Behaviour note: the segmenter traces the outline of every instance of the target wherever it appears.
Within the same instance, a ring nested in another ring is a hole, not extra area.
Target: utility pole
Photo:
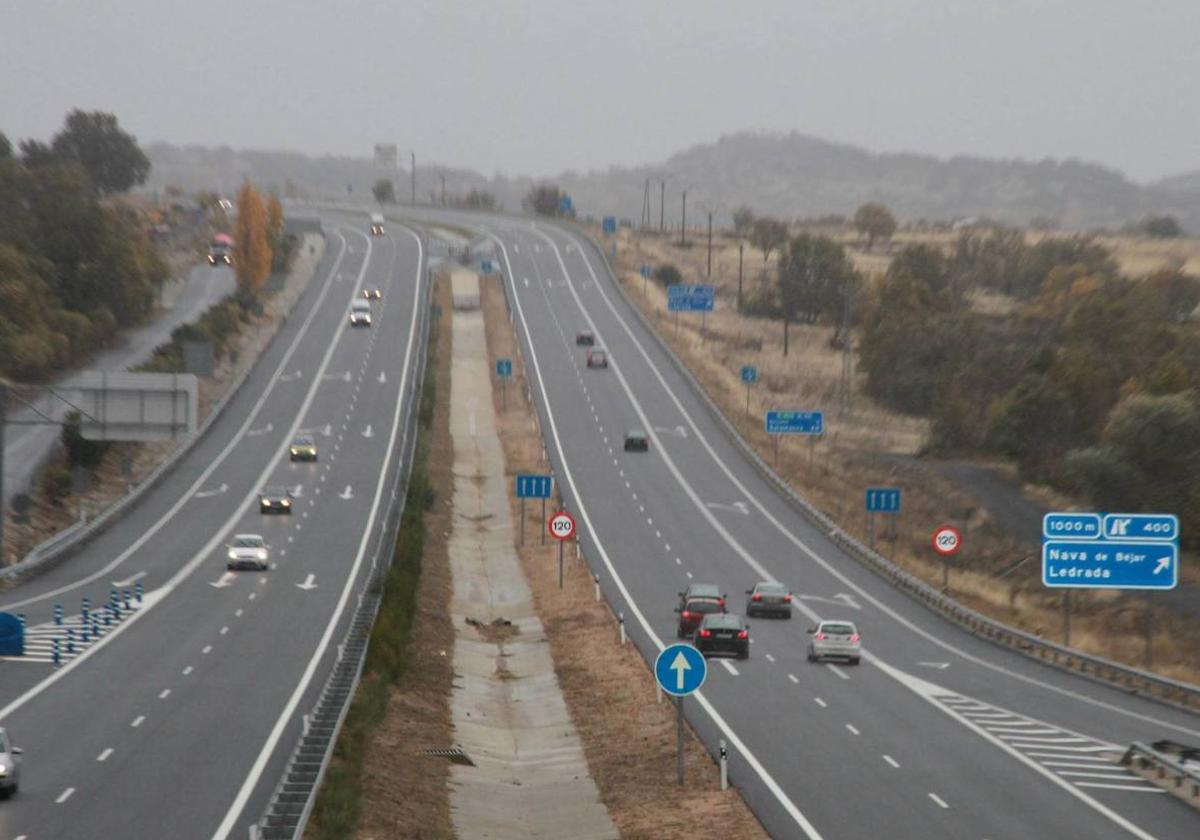
[[[650,179],[648,176],[645,180],[641,225],[643,229],[648,229],[651,223],[650,214],[651,214],[650,195]]]
[[[847,280],[844,284],[842,322],[842,359],[841,382],[841,412],[843,416],[849,414],[851,403],[852,367],[853,366],[851,325],[850,320],[850,304],[851,286]]]
[[[712,219],[713,215],[711,209],[708,212],[707,243],[707,259],[706,278],[711,278],[712,246]]]
[[[743,302],[743,262],[744,242],[739,241],[738,285],[737,302],[737,310],[739,314],[742,312]]]
[[[687,191],[686,189],[682,191],[682,203],[681,226],[681,247],[686,247],[686,205]]]
[[[660,233],[665,232],[665,179],[660,179]]]
[[[442,206],[446,206],[446,189],[445,185],[446,181],[444,173],[439,173],[440,178],[441,182],[441,202]]]
[[[415,208],[416,178],[415,151],[410,151],[411,159],[411,205]]]

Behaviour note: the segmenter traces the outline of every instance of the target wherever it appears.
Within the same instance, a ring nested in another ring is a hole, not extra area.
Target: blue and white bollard
[[[54,623],[60,627],[63,623],[63,608],[61,604],[54,604]]]
[[[26,615],[23,613],[18,613],[17,617],[23,630],[25,629],[26,625]]]
[[[75,652],[75,634],[73,628],[68,628],[67,633],[67,653],[73,655]]]
[[[118,590],[115,586],[110,589],[110,603],[117,603],[119,599],[119,594]]]
[[[83,622],[82,627],[82,641],[86,644],[91,642],[91,626],[90,622]]]
[[[106,609],[104,613],[104,622],[106,627],[111,627],[113,617],[112,612],[111,605],[109,605],[109,609]]]
[[[53,641],[53,647],[52,652],[53,664],[55,668],[59,667],[61,662],[60,641],[56,637]]]
[[[143,583],[139,580],[135,585],[135,591],[137,603],[140,605],[143,601],[144,589]]]
[[[82,620],[86,623],[88,621],[90,609],[90,599],[86,596],[82,598],[81,611]]]
[[[123,592],[123,603],[126,610],[130,610],[130,592],[127,587]]]

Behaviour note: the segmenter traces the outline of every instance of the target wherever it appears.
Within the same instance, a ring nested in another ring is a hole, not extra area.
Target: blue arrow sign
[[[741,381],[746,384],[755,384],[758,380],[758,371],[756,366],[752,365],[745,365],[741,367]]]
[[[512,376],[512,360],[505,358],[496,360],[496,372],[497,376],[506,378]]]
[[[491,260],[481,260],[480,267],[481,272],[485,274],[490,274],[494,272],[494,265]]]
[[[767,434],[788,434],[819,435],[823,434],[823,411],[770,410],[766,412],[765,425]]]
[[[1101,534],[1101,515],[1096,513],[1054,512],[1045,515],[1043,519],[1043,537],[1050,539],[1099,539]]]
[[[704,312],[713,311],[715,303],[715,285],[696,285],[679,283],[668,286],[668,311],[699,311]]]
[[[515,481],[516,497],[521,498],[537,498],[542,499],[551,498],[552,480],[551,475],[527,474],[516,474]]]
[[[657,657],[654,670],[657,682],[663,691],[674,696],[685,696],[698,690],[705,681],[707,673],[707,664],[703,655],[693,645],[678,643],[667,646]]]
[[[602,220],[602,227],[604,234],[609,235],[616,233],[617,225],[615,216],[605,216]]]
[[[901,488],[876,487],[867,489],[865,501],[867,512],[899,513],[901,509]]]
[[[652,273],[650,264],[642,264],[640,268],[640,273],[643,278],[650,278]]]
[[[571,197],[566,195],[561,195],[559,201],[559,212],[563,214],[568,214],[573,210],[573,205]]]
[[[1117,513],[1103,515],[1103,530],[1104,538],[1113,540],[1158,541],[1173,541],[1179,539],[1179,525],[1177,516],[1169,514],[1126,514]]]
[[[1173,589],[1178,583],[1178,547],[1171,543],[1085,541],[1079,542],[1049,540],[1043,543],[1043,582],[1046,587],[1062,588]]]

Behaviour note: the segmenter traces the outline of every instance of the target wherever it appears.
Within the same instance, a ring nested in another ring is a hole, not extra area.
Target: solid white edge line
[[[936,794],[932,792],[928,793],[929,798],[933,801],[940,807],[944,809],[949,809],[949,805],[941,798]]]
[[[54,804],[63,804],[75,791],[75,787],[67,787],[56,799]]]
[[[500,237],[488,230],[488,236],[499,245],[507,268],[505,280],[512,290],[512,298],[522,325],[552,438],[558,453],[564,477],[571,488],[582,520],[610,576],[634,617],[660,652],[665,646],[641,611],[613,564],[591,520],[575,482],[561,442],[527,321],[519,298],[507,249]],[[787,795],[771,775],[701,692],[694,695],[701,706],[730,742],[742,755],[749,766],[810,840],[822,840],[822,836]]]
[[[349,573],[338,602],[318,645],[291,697],[281,713],[223,820],[213,835],[213,840],[223,840],[234,830],[236,822],[294,714],[326,651],[351,595],[370,540],[383,493],[384,484],[395,447],[404,405],[409,396],[407,386],[417,329],[417,319],[421,312],[421,291],[425,272],[423,246],[419,236],[409,228],[401,227],[417,241],[418,252],[417,273],[413,296],[413,309],[388,447],[382,461],[373,501],[352,568]],[[368,265],[371,243],[367,238],[368,252],[364,262],[363,275]],[[340,330],[330,347],[336,345]],[[297,426],[301,417],[297,414]]]

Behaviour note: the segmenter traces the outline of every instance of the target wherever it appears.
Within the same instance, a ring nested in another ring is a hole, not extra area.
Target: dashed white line
[[[786,676],[788,676],[789,680],[793,682],[794,684],[798,684],[799,681],[797,677],[793,674],[790,673]]]
[[[145,715],[140,715],[131,722],[131,728],[135,728],[139,727],[143,723],[145,719]]]
[[[823,699],[819,697],[814,697],[814,702],[818,705],[823,708],[827,708],[827,703]]]
[[[224,635],[227,634],[229,629],[228,626],[224,626],[219,630],[220,635]]]
[[[666,544],[665,545],[665,551],[669,553],[671,550],[670,544],[668,543]]]
[[[162,700],[165,699],[170,695],[172,690],[169,688],[165,689],[158,695],[158,699]]]
[[[677,557],[676,556],[675,561],[677,565],[681,565],[681,558]]]
[[[97,756],[96,761],[103,762],[107,760],[115,750],[112,748],[106,748]]]
[[[851,724],[848,723],[844,725],[846,729],[856,736],[861,734],[857,728]]]
[[[242,608],[238,608],[235,612],[235,617],[240,617],[243,615],[244,611]]]
[[[826,663],[828,668],[833,672],[839,677],[844,680],[848,680],[851,678],[849,676],[835,665]]]
[[[894,768],[898,769],[900,766],[898,762],[890,756],[885,753],[882,757],[888,764]]]
[[[250,594],[249,592],[248,600],[255,600],[257,593],[253,592],[251,592]]]
[[[210,645],[206,645],[202,650],[202,654],[206,655],[211,652],[212,648],[212,646]]]
[[[661,539],[661,531],[660,531],[656,529],[655,534],[656,534],[656,538]]]
[[[765,658],[770,662],[774,663],[776,661],[773,655],[766,653],[768,654],[764,654]]]
[[[949,805],[935,793],[931,792],[928,795],[931,799],[933,801],[943,809],[948,809]]]
[[[55,801],[56,804],[63,804],[75,792],[75,788],[69,787],[58,796]]]
[[[739,671],[732,665],[732,663],[725,659],[721,659],[720,662],[731,675],[735,676],[739,675]]]
[[[189,665],[184,668],[182,672],[184,676],[190,675],[194,670],[193,666]]]
[[[690,572],[686,572],[686,575],[689,580],[693,579],[693,574],[689,571]]]

